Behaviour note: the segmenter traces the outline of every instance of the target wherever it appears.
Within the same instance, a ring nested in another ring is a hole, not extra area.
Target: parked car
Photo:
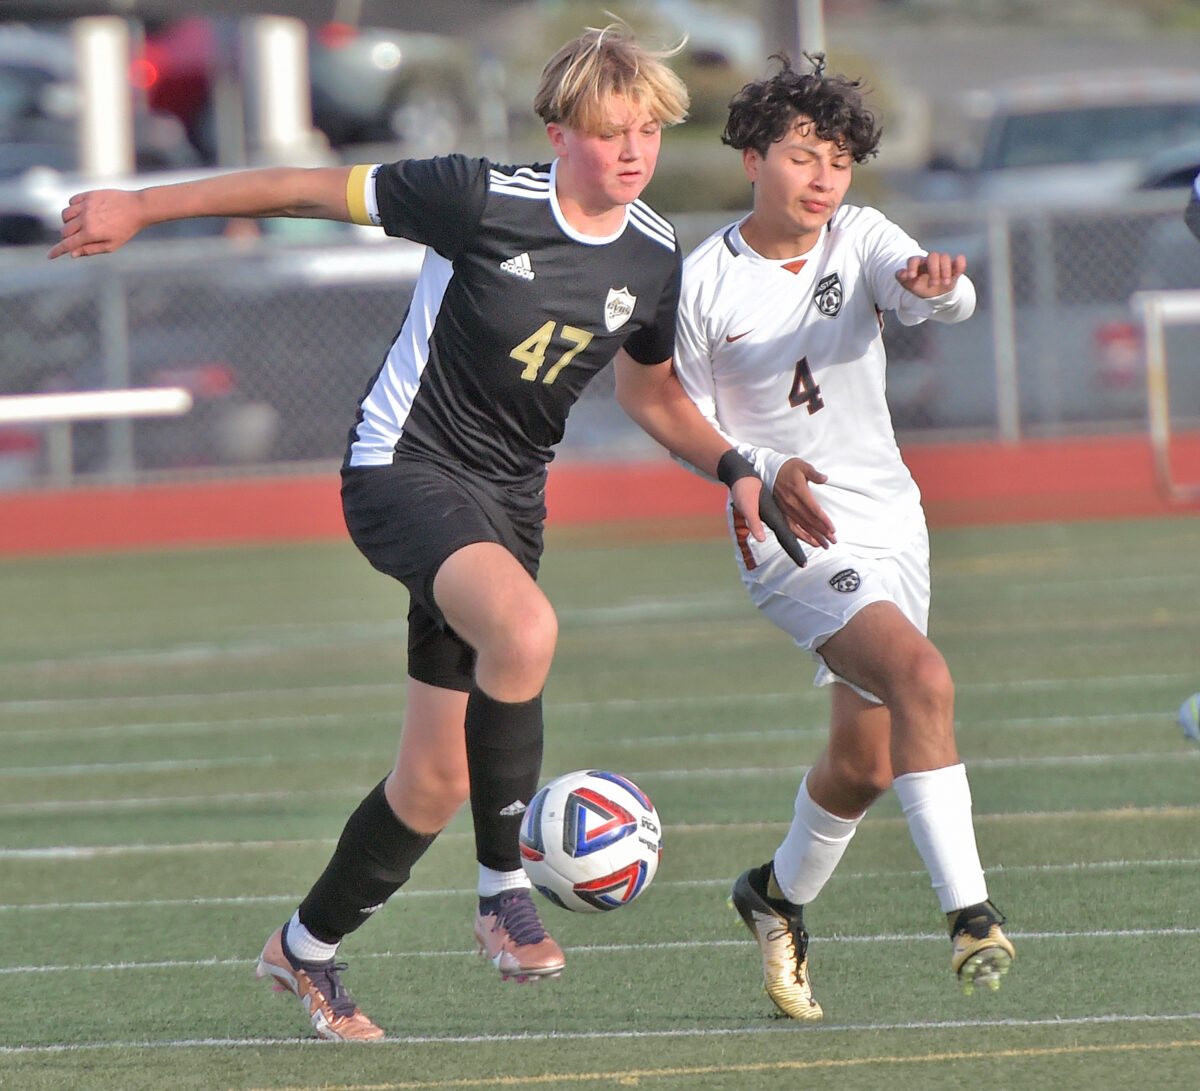
[[[939,148],[930,161],[935,177],[924,176],[920,189],[931,199],[976,199],[1017,204],[1023,209],[1101,203],[1136,186],[1147,159],[1167,149],[1200,140],[1200,72],[1153,70],[1066,75],[1014,81],[990,90],[968,93],[963,104],[968,133],[952,145]]]
[[[1168,190],[1191,187],[1200,171],[1200,139],[1181,145],[1168,147],[1152,155],[1146,162],[1137,183],[1138,190]]]
[[[400,143],[409,155],[433,155],[453,150],[474,120],[478,105],[473,51],[463,41],[447,36],[333,22],[310,28],[308,61],[313,122],[334,147],[373,142]],[[145,58],[151,77],[148,90],[150,104],[179,116],[199,150],[212,162],[216,152],[213,97],[214,79],[225,56],[237,47],[236,20],[190,15],[151,28],[145,39]]]
[[[39,165],[67,171],[78,168],[79,87],[75,51],[67,28],[56,24],[34,26],[20,23],[0,23],[0,178],[13,177]],[[133,133],[136,168],[145,171],[187,167],[200,161],[179,120],[171,114],[152,110],[137,85],[138,71],[131,72],[134,106]]]

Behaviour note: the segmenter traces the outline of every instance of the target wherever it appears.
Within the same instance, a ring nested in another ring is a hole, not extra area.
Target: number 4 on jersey
[[[789,397],[789,401],[792,407],[807,405],[808,414],[814,414],[825,406],[820,394],[820,387],[816,384],[806,357],[797,362],[793,385]]]

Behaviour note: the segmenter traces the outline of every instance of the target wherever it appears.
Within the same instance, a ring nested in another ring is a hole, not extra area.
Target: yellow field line
[[[1200,1049],[1200,1039],[1157,1043],[1131,1043],[935,1053],[912,1056],[897,1055],[846,1059],[827,1059],[811,1061],[782,1061],[615,1071],[491,1077],[343,1085],[320,1084],[320,1091],[433,1091],[437,1089],[502,1087],[565,1084],[576,1086],[584,1082],[615,1082],[631,1086],[643,1079],[837,1069],[876,1064],[920,1064],[973,1060],[1020,1059],[1091,1054],[1108,1054],[1190,1049]],[[296,1085],[280,1088],[257,1088],[250,1091],[316,1091],[317,1085]]]

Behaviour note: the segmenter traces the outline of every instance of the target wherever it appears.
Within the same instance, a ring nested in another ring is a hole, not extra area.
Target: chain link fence
[[[73,479],[131,480],[142,477],[274,468],[340,459],[357,402],[400,326],[423,255],[410,243],[342,237],[320,245],[204,238],[139,245],[100,259],[47,262],[41,250],[0,250],[0,394],[169,385],[185,386],[194,396],[193,412],[179,419],[0,425],[0,488],[26,488]],[[1200,288],[1200,245],[1181,224],[1182,197],[1147,193],[1114,209],[1014,214],[978,206],[895,206],[885,210],[928,248],[965,252],[981,300],[974,318],[955,326],[887,324],[889,395],[901,438],[1004,438],[1144,427],[1147,409],[1141,332],[1128,298],[1137,289]],[[560,458],[641,458],[656,449],[615,406],[610,368],[593,382],[574,411]],[[1200,416],[1200,327],[1171,329],[1168,342],[1172,404],[1178,428]],[[677,219],[686,249],[733,216],[719,213]],[[69,429],[68,463],[51,464],[52,428]]]

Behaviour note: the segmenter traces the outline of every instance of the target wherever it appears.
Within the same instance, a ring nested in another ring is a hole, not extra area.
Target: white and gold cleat
[[[1006,919],[990,901],[946,914],[950,923],[952,944],[952,968],[965,995],[970,995],[977,985],[985,985],[992,991],[999,989],[1002,976],[1007,973],[1015,957],[1015,948],[1000,928]]]
[[[771,863],[746,871],[735,881],[728,903],[738,913],[757,941],[763,956],[763,989],[783,1014],[794,1019],[813,1021],[823,1018],[823,1009],[813,996],[807,966],[808,935],[803,924],[802,907],[767,898],[765,891]]]

